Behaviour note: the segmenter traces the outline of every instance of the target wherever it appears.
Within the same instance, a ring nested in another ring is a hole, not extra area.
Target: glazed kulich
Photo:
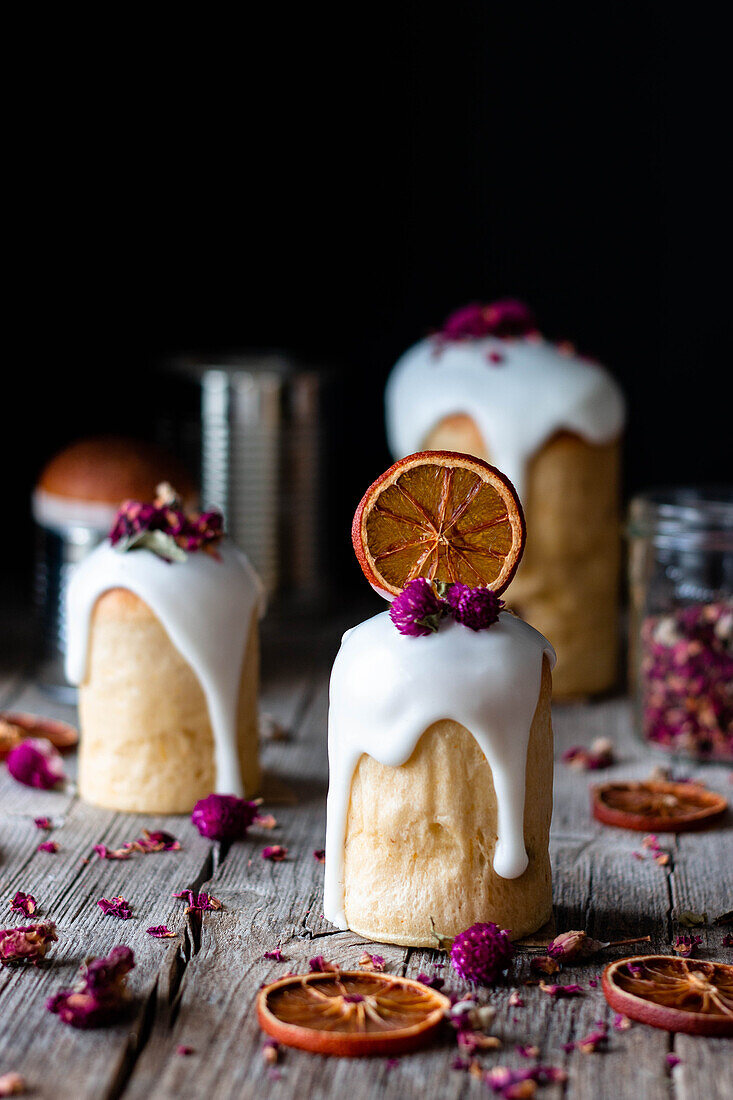
[[[455,935],[476,922],[494,921],[517,939],[537,930],[550,919],[552,900],[548,841],[552,804],[552,731],[550,711],[552,647],[537,631],[506,611],[488,630],[475,631],[449,620],[427,638],[399,634],[386,611],[345,634],[331,677],[329,721],[329,781],[324,913],[331,922],[374,940],[418,947],[435,946],[431,922],[444,935]]]
[[[68,446],[49,461],[40,475],[33,497],[33,516],[41,526],[53,528],[79,524],[107,531],[113,523],[118,506],[125,499],[151,500],[159,483],[168,482],[176,486],[185,503],[195,505],[195,491],[192,479],[176,458],[151,443],[117,436],[101,436],[80,440]]]
[[[398,361],[387,384],[386,401],[388,439],[395,458],[420,450],[453,450],[478,456],[500,468],[513,483],[522,501],[530,535],[521,565],[505,596],[510,606],[552,640],[559,656],[553,679],[555,696],[577,696],[604,690],[613,685],[617,673],[618,583],[620,549],[619,498],[621,437],[624,423],[624,400],[615,382],[601,366],[575,354],[570,347],[545,340],[535,331],[528,313],[511,335],[502,335],[500,302],[492,308],[499,323],[472,324],[468,330],[485,335],[462,335],[461,325],[446,324],[447,331],[420,341]]]
[[[106,540],[79,565],[69,587],[67,606],[68,623],[67,678],[79,686],[80,745],[79,794],[90,803],[116,810],[152,813],[185,813],[212,791],[252,797],[259,783],[257,711],[258,665],[258,618],[262,602],[260,583],[244,555],[225,539],[216,548],[216,556],[201,550],[187,554],[185,560],[167,561],[149,549],[122,551]]]

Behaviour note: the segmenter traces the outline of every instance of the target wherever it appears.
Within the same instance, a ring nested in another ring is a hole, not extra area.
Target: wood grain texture
[[[310,957],[321,954],[342,965],[355,966],[366,942],[349,932],[336,932],[322,915],[323,867],[312,854],[324,845],[327,772],[326,731],[328,670],[344,624],[331,622],[311,627],[305,622],[285,633],[265,632],[262,708],[286,737],[262,743],[269,809],[278,820],[275,830],[252,829],[246,840],[226,847],[202,840],[186,818],[153,818],[107,813],[80,803],[71,784],[64,792],[31,792],[0,773],[0,927],[21,922],[6,919],[8,899],[20,888],[37,896],[41,914],[58,922],[60,940],[47,965],[33,969],[0,969],[0,1073],[15,1069],[25,1075],[36,1097],[58,1098],[275,1097],[411,1098],[453,1100],[491,1096],[486,1084],[450,1067],[457,1049],[449,1033],[427,1051],[401,1058],[393,1067],[385,1059],[339,1060],[286,1050],[274,1076],[265,1065],[253,1006],[260,984],[291,970],[307,969]],[[711,918],[733,907],[733,825],[730,815],[715,831],[659,839],[672,858],[666,868],[632,854],[641,851],[641,835],[602,827],[590,817],[588,787],[593,780],[646,776],[655,762],[632,737],[628,701],[615,699],[554,709],[557,759],[564,748],[604,734],[615,742],[618,762],[604,773],[579,773],[557,764],[551,846],[556,929],[583,928],[602,941],[649,933],[654,950],[669,951],[683,909],[706,910]],[[508,977],[479,995],[497,1008],[494,1032],[504,1042],[501,1050],[480,1056],[482,1066],[527,1066],[516,1045],[531,1043],[540,1047],[540,1061],[566,1069],[567,1082],[539,1090],[543,1098],[730,1100],[733,1042],[676,1036],[638,1025],[620,1033],[610,1026],[608,1050],[589,1056],[563,1047],[593,1030],[596,1020],[613,1021],[598,984],[604,963],[638,949],[610,948],[584,966],[567,967],[557,980],[583,985],[582,997],[554,1000],[539,990],[528,967],[532,952],[522,949]],[[85,954],[105,952],[119,942],[132,945],[138,961],[130,982],[135,999],[128,1019],[114,1027],[84,1034],[66,1027],[44,1010],[46,997],[70,981]],[[102,861],[91,853],[95,842],[115,846],[157,825],[180,837],[183,851],[134,857],[126,862]],[[376,946],[392,973],[445,975],[448,989],[465,990],[438,952]],[[8,671],[0,682],[3,704],[68,718],[71,711],[40,696],[29,681]],[[222,911],[189,916],[171,893],[188,887],[208,889],[224,903]],[[125,923],[102,915],[96,900],[120,893],[132,903],[134,917]],[[677,771],[703,776],[710,786],[730,795],[729,768],[679,766]],[[52,818],[60,851],[51,856],[35,850],[44,838],[31,819],[44,813]],[[726,959],[722,926],[705,927],[701,957]],[[287,846],[289,859],[279,864],[261,859],[262,847],[272,842]],[[144,929],[163,922],[177,931],[176,940],[154,940]],[[263,958],[277,946],[284,952],[282,964]],[[682,1060],[670,1071],[665,1056],[672,1051]],[[521,992],[523,1007],[508,1004],[513,990]],[[194,1049],[188,1057],[177,1053],[181,1044]]]

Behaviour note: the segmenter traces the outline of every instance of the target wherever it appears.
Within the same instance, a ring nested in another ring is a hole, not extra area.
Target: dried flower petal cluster
[[[380,972],[384,971],[386,963],[385,958],[379,955],[370,953],[366,951],[361,956],[359,960],[359,967],[364,970],[375,971]]]
[[[559,1067],[555,1067],[538,1065],[521,1069],[514,1069],[504,1066],[497,1066],[487,1071],[484,1076],[485,1083],[496,1093],[500,1095],[506,1100],[525,1100],[534,1096],[538,1085],[545,1085],[564,1082],[567,1076],[565,1070]]]
[[[167,561],[185,560],[188,553],[204,551],[215,555],[217,545],[223,536],[223,518],[221,513],[214,510],[197,513],[186,513],[179,498],[168,484],[158,486],[156,499],[152,503],[133,500],[125,501],[119,509],[109,536],[111,544],[122,552],[138,549],[149,549]]]
[[[486,629],[498,621],[499,614],[504,607],[504,601],[488,588],[482,587],[471,588],[465,584],[437,582],[435,588],[427,579],[420,577],[409,582],[390,605],[390,618],[400,633],[414,637],[427,636],[438,631],[442,619],[449,617],[475,631]]]
[[[192,822],[202,836],[215,840],[238,840],[244,838],[248,829],[258,817],[258,803],[231,795],[211,794],[196,803],[191,815]]]
[[[574,769],[584,771],[605,769],[615,762],[613,743],[607,738],[602,737],[594,740],[589,749],[582,746],[574,746],[566,750],[561,757],[562,762]]]
[[[196,893],[189,889],[173,894],[173,897],[187,901],[186,913],[195,912],[214,911],[223,909],[222,903],[216,898],[206,892]]]
[[[37,851],[53,854],[57,853],[59,850],[59,844],[54,841],[45,841],[37,846]]]
[[[144,854],[150,854],[165,851],[176,851],[181,850],[181,845],[177,838],[171,834],[162,830],[150,831],[144,828],[142,836],[131,841],[123,844],[121,848],[112,849],[101,843],[94,845],[94,851],[101,859],[112,860],[127,860],[136,852]]]
[[[674,942],[673,947],[674,952],[679,956],[687,958],[692,956],[695,952],[697,948],[702,942],[702,937],[698,935],[693,934],[689,935],[681,935],[677,936]]]
[[[285,860],[288,853],[288,849],[280,845],[271,845],[262,849],[261,855],[263,859],[274,862],[281,862]]]
[[[464,980],[489,985],[496,981],[500,974],[507,969],[515,953],[515,949],[511,941],[507,930],[502,930],[492,922],[474,924],[456,937],[450,951],[451,962],[454,969]]]
[[[678,609],[666,615],[649,617],[642,625],[640,678],[642,695],[642,724],[646,738],[658,746],[675,752],[682,751],[699,758],[733,760],[733,606],[720,602],[693,605]]]
[[[31,916],[36,912],[37,906],[36,900],[31,894],[21,891],[17,891],[10,902],[10,910],[13,912],[21,912],[27,917]]]
[[[169,929],[167,925],[161,925],[157,926],[153,926],[146,929],[147,934],[155,938],[174,938],[178,935],[176,932]]]
[[[329,961],[322,955],[319,955],[309,959],[309,972],[338,972],[339,968],[337,965]]]
[[[492,336],[503,338],[524,336],[536,331],[536,321],[529,307],[519,300],[506,298],[489,304],[472,303],[459,308],[449,315],[442,327],[440,335],[443,339],[456,341],[465,339]]]
[[[133,952],[128,946],[116,946],[107,957],[88,959],[82,967],[76,984],[71,988],[62,989],[47,1001],[47,1009],[58,1016],[65,1023],[80,1029],[92,1028],[114,1022],[126,1008],[128,997],[126,987],[126,977],[135,965]]]
[[[608,1029],[606,1024],[602,1021],[597,1021],[595,1029],[586,1036],[580,1039],[564,1044],[563,1048],[567,1053],[575,1049],[585,1054],[594,1053],[600,1049],[605,1048],[608,1037]]]
[[[45,957],[50,946],[58,940],[55,924],[49,920],[44,920],[30,925],[6,929],[0,929],[0,963],[7,963],[26,962],[35,964]]]
[[[7,758],[7,768],[13,778],[24,785],[39,789],[51,790],[66,779],[61,755],[49,739],[43,738],[27,738],[10,751]]]
[[[97,903],[105,916],[113,916],[119,919],[124,920],[130,919],[132,912],[128,902],[121,896],[116,896],[111,899],[101,898]]]

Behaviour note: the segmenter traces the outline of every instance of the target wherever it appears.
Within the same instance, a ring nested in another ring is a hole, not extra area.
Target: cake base
[[[620,441],[595,446],[568,432],[558,432],[530,461],[527,474],[527,500],[523,502],[529,535],[520,567],[504,595],[507,605],[549,639],[557,651],[557,664],[552,675],[555,698],[574,698],[605,691],[615,684],[618,673],[618,585],[621,549],[619,515]],[[453,449],[492,461],[490,450],[472,418],[462,413],[445,417],[425,441],[425,449]]]
[[[435,947],[430,918],[439,932],[453,937],[474,923],[493,921],[518,940],[542,927],[552,915],[551,873],[548,848],[552,801],[553,745],[550,706],[552,679],[548,659],[544,659],[540,694],[531,727],[527,753],[524,838],[530,865],[518,879],[502,879],[492,868],[497,835],[497,805],[491,769],[470,731],[452,719],[436,722],[426,730],[409,760],[399,768],[386,766],[363,754],[352,779],[346,834],[344,868],[344,907],[349,929],[371,940],[415,947]]]
[[[197,801],[216,790],[214,740],[204,693],[194,672],[174,646],[161,623],[145,602],[124,588],[106,592],[96,603],[91,622],[87,674],[79,690],[81,741],[79,761],[79,788],[82,799],[103,808],[131,812],[168,814],[189,813]],[[257,690],[259,671],[258,615],[253,614],[241,671],[237,724],[238,751],[242,781],[247,797],[253,797],[259,784]]]

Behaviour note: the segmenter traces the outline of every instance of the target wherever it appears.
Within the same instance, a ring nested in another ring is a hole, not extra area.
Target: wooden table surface
[[[313,856],[325,838],[327,679],[346,615],[341,620],[283,627],[265,623],[262,710],[287,731],[286,739],[264,741],[263,758],[268,775],[266,807],[279,821],[273,832],[252,829],[247,840],[226,847],[203,840],[187,819],[111,814],[82,803],[71,785],[62,793],[25,789],[0,770],[0,927],[24,923],[9,912],[9,900],[18,889],[35,895],[41,916],[55,920],[60,936],[46,966],[0,968],[0,1075],[15,1070],[26,1076],[30,1095],[47,1098],[272,1097],[478,1098],[492,1094],[486,1083],[450,1066],[457,1051],[450,1034],[425,1052],[401,1057],[395,1066],[383,1058],[359,1060],[327,1059],[292,1050],[284,1051],[275,1077],[264,1063],[253,1001],[261,984],[289,970],[307,970],[309,957],[320,954],[344,966],[356,965],[366,942],[351,933],[334,931],[322,915],[323,866]],[[520,951],[507,979],[479,996],[498,1010],[493,1031],[503,1042],[502,1050],[481,1056],[483,1066],[527,1066],[516,1045],[537,1045],[542,1063],[565,1068],[565,1084],[540,1087],[538,1097],[718,1100],[733,1097],[733,1042],[673,1035],[638,1024],[618,1032],[597,982],[605,962],[626,952],[609,948],[588,965],[566,968],[558,980],[583,985],[583,996],[557,1000],[528,985],[530,952]],[[579,773],[557,763],[552,846],[556,931],[580,928],[603,941],[650,934],[653,950],[669,951],[682,911],[707,912],[711,918],[733,907],[733,818],[710,832],[660,838],[671,858],[667,867],[632,855],[641,850],[641,835],[602,827],[589,816],[587,788],[598,773]],[[81,961],[123,942],[134,949],[137,964],[129,979],[135,1006],[125,1023],[89,1032],[73,1030],[44,1009],[46,998],[71,982]],[[618,761],[603,778],[646,777],[656,762],[631,736],[629,701],[619,698],[555,709],[556,758],[567,747],[604,734],[614,740]],[[73,711],[41,695],[28,674],[0,670],[0,706],[73,719]],[[107,862],[92,854],[95,842],[115,847],[140,835],[143,828],[167,828],[182,841],[182,850]],[[445,960],[437,952],[379,946],[391,972],[415,976]],[[186,888],[208,890],[223,902],[223,911],[190,916],[172,894]],[[563,1045],[592,1031],[598,1019],[609,1024],[608,1049],[597,1053],[566,1052]],[[721,946],[725,929],[712,925],[702,930],[700,957],[733,962],[733,952]],[[733,796],[729,767],[677,768],[703,778],[710,787]],[[96,900],[120,894],[132,904],[133,918],[125,922],[102,915]],[[53,819],[57,854],[36,851],[44,838],[32,820],[42,814]],[[262,860],[263,845],[283,843],[290,853],[285,863]],[[176,939],[153,939],[145,929],[162,923],[177,931]],[[467,989],[446,966],[447,989]],[[286,961],[270,962],[262,955],[279,946]],[[509,1006],[511,990],[520,989],[524,1007]],[[673,1052],[681,1061],[671,1069],[666,1056]]]

